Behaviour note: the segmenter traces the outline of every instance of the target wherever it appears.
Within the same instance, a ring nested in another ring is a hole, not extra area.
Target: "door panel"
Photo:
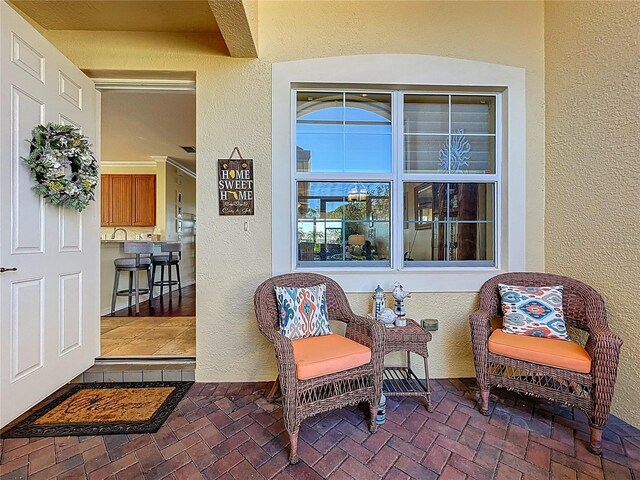
[[[82,109],[82,98],[83,92],[82,88],[62,72],[59,72],[59,95],[81,111]]]
[[[26,43],[16,34],[12,32],[12,62],[29,74],[44,84],[44,71],[45,59],[41,54]]]
[[[59,353],[63,355],[80,346],[82,334],[82,312],[81,303],[76,300],[82,297],[82,273],[78,272],[59,276],[60,299],[60,320],[59,343]]]
[[[59,230],[60,234],[59,241],[59,252],[81,252],[82,248],[82,214],[72,209],[66,208],[59,208]]]
[[[81,214],[72,209],[55,207],[35,194],[28,166],[19,158],[29,156],[32,128],[41,123],[72,123],[80,127],[94,145],[94,153],[98,155],[96,91],[92,82],[12,9],[4,0],[0,0],[0,159],[0,204],[7,207],[0,209],[0,266],[18,268],[0,274],[0,428],[8,423],[91,366],[99,352],[99,281],[83,281],[85,273],[99,279],[99,203],[93,202]]]
[[[11,366],[11,381],[16,381],[43,366],[44,319],[43,303],[44,293],[44,278],[16,281],[11,283],[11,321],[10,342],[12,355],[10,360]]]
[[[66,116],[62,114],[59,114],[59,118],[58,123],[62,124],[63,125],[72,125],[79,129],[82,134],[82,128],[71,120],[71,119]]]
[[[12,237],[12,254],[31,253],[42,254],[44,250],[44,201],[31,192],[32,180],[29,170],[25,168],[20,158],[28,156],[30,151],[28,140],[31,136],[31,131],[34,126],[44,121],[45,117],[44,103],[18,88],[12,85],[11,90],[12,107],[11,112],[12,116],[11,121],[13,128],[11,139],[10,169],[4,171],[11,171],[13,176],[11,201],[13,212],[13,219],[11,231]]]

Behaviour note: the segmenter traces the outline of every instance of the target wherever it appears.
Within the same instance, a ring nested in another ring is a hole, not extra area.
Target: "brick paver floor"
[[[39,479],[70,478],[111,479],[206,479],[239,480],[271,478],[304,480],[325,478],[340,479],[503,479],[640,480],[640,431],[612,416],[604,433],[604,455],[598,458],[587,452],[588,426],[583,413],[499,391],[499,397],[493,397],[491,415],[484,418],[475,407],[475,381],[453,379],[433,381],[435,411],[430,413],[415,399],[388,399],[387,423],[372,435],[368,432],[364,410],[356,407],[329,412],[306,421],[300,430],[299,464],[288,466],[288,438],[283,425],[281,408],[263,399],[267,383],[195,384],[163,427],[156,434],[18,439],[8,439],[1,442],[0,472],[2,480],[22,478]]]

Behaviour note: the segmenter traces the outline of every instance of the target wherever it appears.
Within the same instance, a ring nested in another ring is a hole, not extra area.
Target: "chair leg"
[[[160,298],[162,299],[163,294],[164,282],[164,265],[161,265],[161,273],[160,292]]]
[[[592,453],[596,455],[602,455],[602,438],[603,430],[599,428],[594,427],[590,427],[591,432],[590,439],[590,443],[588,446],[588,450]]]
[[[128,294],[129,292],[128,299],[128,308],[131,309],[132,305],[132,296],[131,294],[133,290],[133,271],[129,271],[129,285]]]
[[[140,312],[139,305],[140,279],[140,270],[136,270],[135,275],[135,295],[136,311],[136,315],[139,315]]]
[[[371,433],[375,433],[377,430],[378,424],[377,426],[376,419],[377,411],[379,407],[379,405],[378,405],[373,402],[371,402],[369,406],[370,414],[370,422],[369,429]]]
[[[172,272],[171,265],[170,263],[167,267],[168,271],[168,276],[169,282],[168,286],[170,297],[169,297],[171,300],[172,294],[171,296],[172,290]]]
[[[119,283],[120,271],[116,269],[114,279],[114,284],[112,296],[111,311],[111,315],[113,315],[115,311],[115,309],[117,294]]]
[[[290,453],[289,460],[290,464],[294,464],[298,463],[298,457],[297,453],[298,445],[298,441],[299,427],[294,430],[294,431],[289,433],[290,443]]]
[[[489,415],[489,390],[485,390],[487,391],[480,391],[480,398],[481,402],[480,411],[483,415]]]
[[[153,291],[155,287],[155,282],[156,266],[157,265],[153,264],[151,274],[151,281],[150,286],[151,290],[151,294],[150,298],[153,298],[154,294]]]
[[[278,375],[269,392],[266,397],[266,400],[272,404],[277,393],[279,386],[279,375]]]
[[[181,298],[182,294],[181,287],[182,289],[181,284],[180,269],[179,264],[176,264],[176,271],[178,283],[179,293],[179,298]]]
[[[148,299],[150,311],[154,309],[153,300],[153,283],[151,273],[151,268],[148,268],[146,272],[147,273],[148,293]]]

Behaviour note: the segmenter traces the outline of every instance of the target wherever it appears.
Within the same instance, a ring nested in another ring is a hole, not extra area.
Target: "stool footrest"
[[[131,291],[127,289],[128,290],[119,290],[116,292],[116,296],[134,296],[137,294],[136,293],[135,289]],[[150,289],[138,289],[138,295],[148,295],[150,291]]]

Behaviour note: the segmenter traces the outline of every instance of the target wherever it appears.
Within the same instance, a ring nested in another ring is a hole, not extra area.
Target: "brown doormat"
[[[131,382],[127,383],[83,383],[74,385],[69,391],[42,407],[2,435],[3,438],[74,436],[153,433],[158,430],[190,388],[193,382]]]

